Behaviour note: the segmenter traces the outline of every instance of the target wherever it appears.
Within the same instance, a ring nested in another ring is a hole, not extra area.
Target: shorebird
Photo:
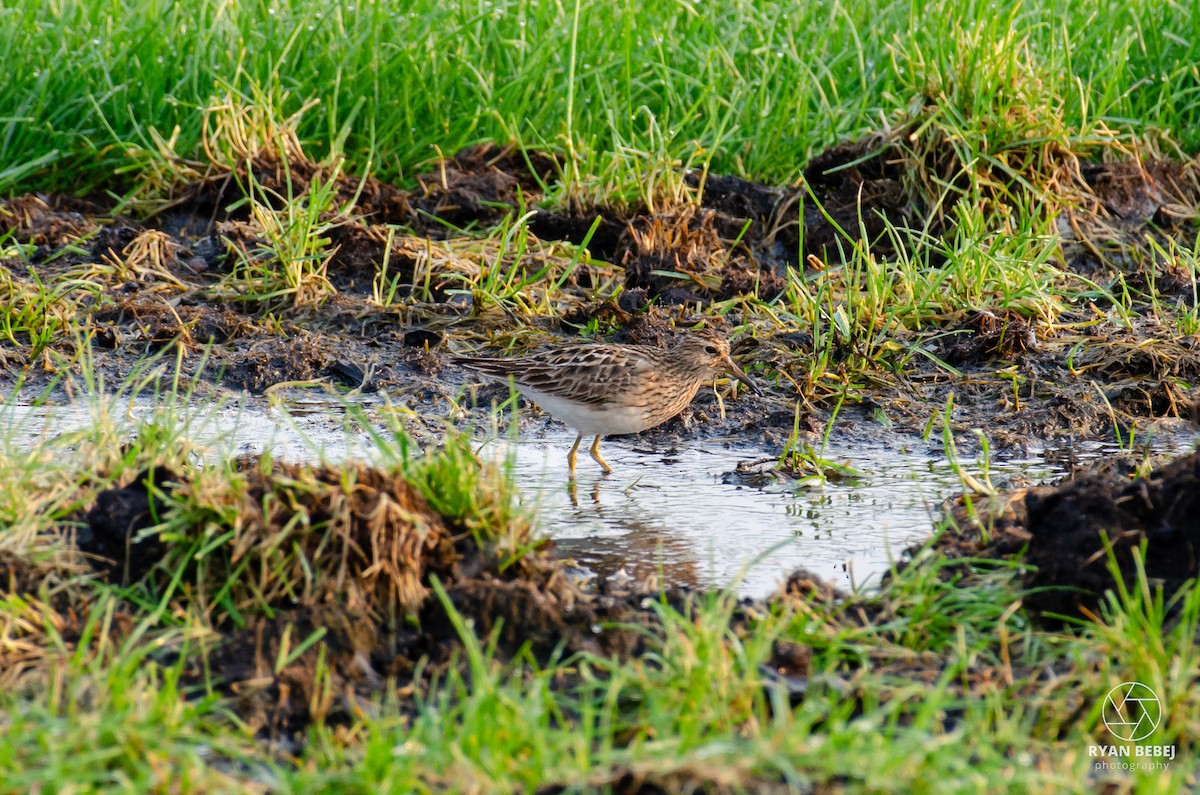
[[[568,456],[570,472],[574,477],[578,448],[584,436],[595,436],[590,455],[607,473],[613,470],[598,451],[603,436],[636,433],[656,426],[679,414],[692,401],[700,387],[723,374],[731,375],[757,392],[749,377],[731,360],[729,345],[725,338],[709,330],[692,331],[668,349],[624,344],[595,344],[571,346],[515,358],[456,357],[454,363],[495,380],[511,379],[519,391],[555,418],[574,428],[578,434]]]

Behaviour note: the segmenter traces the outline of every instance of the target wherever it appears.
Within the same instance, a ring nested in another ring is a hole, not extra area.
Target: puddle
[[[501,439],[484,448],[498,459],[514,452],[514,472],[527,502],[538,511],[540,526],[552,534],[562,554],[605,577],[621,571],[638,577],[655,572],[668,581],[700,586],[737,584],[741,593],[758,598],[772,591],[786,574],[802,566],[840,588],[871,587],[906,548],[930,536],[936,506],[962,486],[940,452],[902,452],[893,448],[831,445],[823,457],[862,469],[864,477],[851,484],[807,488],[781,484],[765,489],[722,482],[740,461],[770,456],[771,451],[716,440],[655,451],[635,439],[606,439],[602,452],[616,471],[604,477],[584,453],[580,458],[576,490],[567,487],[567,452],[575,434],[564,430],[515,444]],[[992,475],[1017,475],[1034,481],[1057,477],[1063,470],[1039,457],[992,464]]]
[[[842,589],[871,587],[905,548],[930,536],[935,509],[947,496],[962,490],[957,477],[938,448],[903,451],[894,447],[832,444],[822,457],[851,465],[865,473],[859,481],[809,488],[780,484],[764,489],[722,482],[739,462],[768,457],[773,451],[712,439],[657,450],[635,437],[605,440],[603,452],[616,471],[607,476],[582,452],[575,489],[568,486],[566,456],[575,434],[554,429],[513,442],[503,437],[482,443],[481,454],[511,466],[526,505],[538,515],[537,525],[555,539],[561,554],[600,576],[644,576],[655,573],[666,581],[703,587],[735,584],[742,594],[758,597],[772,591],[786,574],[802,566]],[[323,401],[289,403],[289,410],[236,403],[192,416],[187,433],[214,456],[273,451],[279,460],[300,461],[322,457],[334,463],[351,458],[376,459],[368,434],[347,431],[341,406]],[[0,407],[0,443],[6,451],[31,448],[40,440],[91,427],[98,410],[84,405],[33,407],[11,404]],[[1062,475],[1061,454],[1045,453],[1026,458],[992,462],[992,478],[1017,477],[1036,483]],[[110,404],[112,421],[133,427],[155,409],[149,400]],[[1113,448],[1091,443],[1074,449],[1077,458],[1100,454]]]

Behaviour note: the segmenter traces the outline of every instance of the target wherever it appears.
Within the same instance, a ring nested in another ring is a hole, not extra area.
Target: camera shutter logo
[[[1131,742],[1139,741],[1149,736],[1158,726],[1161,719],[1161,704],[1155,692],[1149,687],[1138,682],[1124,682],[1111,689],[1105,699],[1102,711],[1102,718],[1109,731],[1119,739]]]

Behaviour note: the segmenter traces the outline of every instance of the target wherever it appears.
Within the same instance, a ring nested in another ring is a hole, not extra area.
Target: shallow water
[[[569,487],[566,457],[575,434],[558,426],[515,442],[502,437],[481,443],[481,455],[511,466],[526,505],[537,513],[537,525],[555,539],[560,552],[600,576],[657,575],[665,581],[700,586],[732,586],[745,595],[760,596],[774,589],[788,572],[803,567],[840,588],[870,587],[908,547],[929,537],[938,505],[962,487],[939,447],[903,450],[900,445],[831,444],[822,458],[849,464],[865,473],[861,479],[809,488],[783,483],[761,488],[724,482],[740,461],[763,459],[777,452],[726,440],[683,441],[673,447],[657,449],[637,437],[606,439],[602,450],[616,472],[605,476],[583,451],[575,487]],[[348,430],[342,405],[318,400],[288,403],[288,410],[249,403],[192,415],[186,433],[212,456],[272,451],[278,458],[290,460],[377,458],[368,435]],[[99,409],[81,405],[34,407],[11,404],[0,407],[0,445],[10,450],[26,449],[57,435],[91,427]],[[1036,483],[1062,474],[1050,453],[991,463],[993,479],[1015,476]],[[150,402],[114,403],[106,410],[114,423],[132,428],[154,411]],[[1111,447],[1087,444],[1077,455],[1096,455]],[[966,468],[979,477],[978,466]]]
[[[604,576],[622,570],[637,577],[656,572],[667,581],[697,585],[731,585],[747,595],[761,596],[775,588],[786,574],[801,566],[840,588],[870,587],[907,548],[930,537],[939,503],[962,487],[942,455],[928,452],[904,452],[879,446],[830,445],[822,458],[850,464],[865,474],[852,482],[811,487],[781,484],[760,488],[723,482],[739,462],[767,457],[774,451],[710,440],[656,451],[634,439],[605,440],[603,452],[616,472],[606,476],[582,454],[576,490],[568,489],[566,455],[575,434],[566,431],[515,444],[515,473],[528,502],[538,510],[542,525],[552,533],[561,552]],[[992,472],[1010,472],[1034,479],[1054,477],[1060,470],[1040,460],[1027,460],[995,466]],[[511,443],[496,441],[497,455],[503,455]]]

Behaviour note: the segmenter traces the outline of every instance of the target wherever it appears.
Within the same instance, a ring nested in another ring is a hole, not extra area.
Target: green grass
[[[352,549],[313,502],[358,486],[295,473],[251,507],[291,511],[285,527],[247,532],[246,475],[188,441],[191,392],[161,359],[144,362],[123,385],[105,385],[91,372],[88,314],[114,304],[121,283],[146,280],[283,315],[327,302],[331,228],[358,221],[336,201],[336,173],[407,183],[434,158],[482,140],[555,151],[561,170],[542,203],[558,208],[641,205],[666,217],[696,202],[682,167],[793,184],[815,152],[838,142],[885,130],[903,162],[906,191],[923,211],[911,229],[887,225],[888,257],[852,228],[841,230],[841,259],[793,273],[774,301],[736,297],[707,307],[768,346],[776,332],[807,332],[812,346],[776,345],[758,375],[784,386],[798,419],[779,463],[826,478],[841,473],[800,442],[800,411],[897,392],[918,364],[942,379],[960,375],[928,348],[963,318],[981,310],[1030,322],[1076,377],[1101,372],[1107,355],[1163,350],[1197,331],[1195,241],[1155,239],[1117,252],[1130,267],[1081,276],[1063,268],[1062,214],[1078,200],[1078,161],[1200,151],[1200,9],[1195,3],[1034,0],[1004,10],[980,1],[757,3],[445,3],[136,1],[61,3],[48,0],[0,8],[0,66],[9,81],[0,97],[0,193],[47,189],[128,196],[132,212],[153,207],[183,181],[236,172],[263,148],[294,164],[311,157],[328,170],[304,192],[241,184],[258,243],[232,248],[232,271],[216,284],[169,269],[171,239],[150,235],[99,263],[0,239],[0,343],[0,363],[61,369],[53,382],[96,400],[92,425],[25,451],[20,428],[0,437],[0,553],[33,562],[43,580],[34,593],[0,598],[0,792],[375,792],[617,789],[624,775],[675,790],[703,781],[733,791],[767,784],[874,792],[1089,792],[1101,788],[1086,747],[1109,741],[1098,708],[1110,686],[1134,677],[1162,694],[1167,716],[1152,741],[1178,746],[1169,772],[1111,776],[1118,791],[1182,791],[1196,787],[1199,587],[1162,595],[1145,578],[1110,595],[1092,621],[1046,629],[1023,611],[1019,566],[923,556],[880,588],[835,604],[789,597],[745,610],[728,596],[702,593],[684,605],[649,599],[643,654],[623,662],[589,653],[505,652],[500,630],[481,636],[438,585],[407,596],[440,601],[456,622],[456,660],[398,693],[373,693],[338,720],[323,720],[333,695],[316,691],[306,747],[294,753],[266,745],[213,681],[186,677],[204,662],[216,623],[245,626],[289,597],[346,601],[344,583],[323,582]],[[373,304],[407,311],[438,294],[470,296],[471,334],[516,351],[543,334],[533,322],[621,296],[620,264],[597,262],[581,247],[535,239],[524,206],[491,228],[430,242],[389,226],[386,247],[415,262],[411,286],[380,270]],[[389,469],[462,539],[489,546],[505,569],[538,547],[508,472],[479,465],[467,437],[450,431],[428,451],[404,433],[357,421]],[[74,554],[68,530],[99,493],[153,464],[186,477],[164,532],[174,547],[148,582],[124,589],[96,582]],[[1099,353],[1056,337],[1064,314],[1080,328],[1107,322],[1132,334]],[[768,664],[788,645],[802,651],[805,695],[794,704]],[[167,384],[148,421],[126,427],[109,410],[153,384]],[[282,643],[272,668],[333,647],[320,631]],[[947,455],[956,461],[951,395],[938,395]],[[1164,276],[1190,287],[1191,303],[1155,291]],[[1008,379],[1019,407],[1024,375],[1006,369],[976,378]],[[1131,336],[1147,320],[1158,323],[1152,340]],[[317,682],[333,668],[320,656]],[[598,314],[583,330],[608,328]]]
[[[277,652],[276,673],[306,653],[317,660],[312,724],[295,756],[266,746],[212,679],[187,678],[215,648],[213,626],[226,608],[218,592],[237,593],[237,624],[269,611],[262,599],[292,564],[272,560],[277,548],[301,555],[306,534],[323,535],[322,550],[338,542],[340,530],[308,522],[304,511],[241,560],[227,561],[214,538],[251,520],[213,510],[242,487],[233,471],[187,449],[186,385],[153,399],[158,408],[130,429],[97,405],[95,423],[20,455],[7,438],[0,503],[8,533],[4,550],[62,566],[68,548],[53,542],[63,518],[97,492],[152,462],[173,467],[194,485],[174,492],[164,537],[175,547],[155,580],[170,587],[119,588],[91,580],[49,578],[37,593],[0,599],[0,774],[0,792],[51,791],[305,792],[524,791],[552,783],[587,792],[633,776],[674,790],[705,781],[737,791],[774,783],[799,790],[818,785],[851,792],[1091,792],[1105,780],[1134,791],[1178,791],[1194,784],[1198,707],[1200,590],[1193,581],[1177,595],[1158,592],[1143,576],[1104,601],[1094,621],[1048,629],[1022,610],[1021,566],[997,561],[952,561],[926,553],[888,579],[879,591],[832,603],[793,595],[748,609],[729,594],[697,594],[683,602],[646,599],[650,620],[630,627],[643,638],[644,653],[623,661],[584,652],[545,655],[502,652],[501,627],[481,637],[436,582],[428,598],[442,603],[459,638],[455,661],[401,691],[356,696],[350,717],[324,722],[332,694],[319,684],[335,667],[331,635],[295,636]],[[480,466],[462,435],[422,452],[406,434],[367,429],[390,465],[398,467],[437,512],[465,531],[495,540],[523,522],[506,472]],[[1109,742],[1099,708],[1109,688],[1132,677],[1161,693],[1166,717],[1150,742],[1177,746],[1177,757],[1167,772],[1097,775],[1087,746]],[[293,472],[262,500],[304,504],[312,484]],[[784,659],[805,695],[790,703],[786,682],[770,671]],[[68,592],[77,607],[75,620],[49,605]],[[202,532],[206,551],[179,556],[193,546],[182,527]],[[204,556],[209,576],[189,580],[184,570]]]
[[[337,177],[336,173],[326,180],[315,177],[303,195],[292,195],[289,174],[288,195],[281,196],[254,181],[253,174],[248,175],[251,183],[246,190],[252,221],[265,238],[261,244],[251,247],[225,240],[233,256],[232,271],[217,295],[228,300],[260,302],[269,307],[289,306],[299,308],[316,308],[335,292],[326,274],[332,254],[328,230],[347,219],[336,214],[329,217],[336,194],[333,187]],[[271,208],[275,204],[282,207],[278,210]]]
[[[380,4],[312,0],[243,4],[135,0],[112,3],[27,2],[0,12],[0,40],[21,43],[0,52],[0,67],[11,80],[0,102],[0,190],[48,187],[86,192],[138,171],[161,156],[167,140],[185,157],[199,154],[204,111],[233,92],[260,93],[286,117],[312,102],[298,129],[318,158],[333,148],[345,153],[350,173],[367,168],[388,181],[410,174],[420,163],[479,139],[517,140],[576,154],[567,177],[605,174],[607,161],[637,169],[636,151],[707,164],[717,172],[747,174],[775,182],[794,179],[814,150],[913,116],[915,109],[930,103],[947,125],[973,131],[955,144],[964,153],[1010,168],[1013,153],[1093,140],[1105,126],[1125,136],[1166,136],[1190,152],[1200,147],[1200,14],[1189,2],[1077,3],[1036,0],[999,13],[992,3],[959,1],[760,3],[545,4],[524,2]],[[1050,110],[1069,134],[1027,121]]]
[[[163,781],[168,770],[178,777],[180,792],[256,791],[267,782],[282,792],[401,792],[448,787],[457,790],[531,789],[552,782],[580,791],[612,783],[630,771],[672,789],[690,781],[722,782],[736,789],[777,781],[800,789],[816,783],[868,792],[1091,792],[1087,745],[1106,742],[1098,705],[1110,686],[1135,671],[1166,697],[1167,717],[1153,742],[1179,746],[1170,772],[1118,778],[1138,791],[1176,791],[1195,776],[1194,754],[1196,588],[1187,589],[1183,619],[1168,622],[1139,596],[1111,605],[1104,624],[1056,633],[1033,629],[1018,609],[1011,575],[1001,572],[966,585],[943,581],[928,564],[899,577],[876,597],[861,598],[839,611],[797,604],[761,614],[740,631],[729,628],[735,604],[728,597],[703,597],[683,611],[656,605],[662,628],[650,637],[648,655],[625,664],[584,656],[538,664],[527,658],[503,661],[461,621],[462,661],[404,705],[384,699],[348,725],[313,727],[308,748],[292,764],[259,750],[212,698],[180,699],[176,666],[154,663],[154,650],[182,645],[177,632],[90,654],[86,663],[64,663],[63,690],[33,700],[5,697],[8,731],[0,733],[0,770],[12,792],[33,781],[88,790],[105,786],[128,792]],[[778,641],[811,646],[807,697],[793,708],[779,682],[762,673]],[[864,626],[852,617],[856,605],[882,613]]]
[[[1194,240],[1121,243],[1108,271],[1083,277],[1064,267],[1063,216],[1081,201],[1078,161],[1196,151],[1200,12],[1184,4],[1031,2],[1000,13],[984,2],[950,2],[691,5],[667,2],[635,5],[486,3],[390,9],[313,1],[278,4],[29,4],[0,12],[0,33],[24,44],[0,52],[14,83],[0,109],[0,190],[113,191],[134,200],[129,210],[155,207],[174,187],[207,174],[238,173],[254,236],[227,243],[232,272],[205,294],[271,311],[314,308],[331,298],[329,231],[355,218],[332,194],[335,173],[404,182],[436,156],[490,138],[555,151],[561,167],[541,203],[554,207],[639,204],[665,215],[698,199],[680,179],[683,166],[783,183],[796,180],[815,151],[848,138],[887,130],[916,216],[911,229],[889,223],[883,241],[864,240],[853,224],[840,232],[841,261],[789,275],[787,291],[773,303],[735,299],[715,311],[745,309],[743,330],[807,329],[814,345],[781,356],[779,380],[795,385],[800,399],[828,407],[842,395],[853,403],[927,360],[954,377],[928,345],[970,312],[1013,313],[1030,321],[1043,338],[1066,311],[1095,304],[1132,328],[1135,314],[1149,313],[1185,337],[1200,325],[1188,302],[1162,301],[1152,287],[1157,274],[1195,282]],[[415,249],[397,227],[385,232],[418,262],[410,297],[430,301],[435,291],[470,294],[474,311],[561,317],[569,308],[618,297],[621,281],[604,272],[588,291],[571,290],[574,271],[594,264],[581,248],[534,241],[523,205],[495,226]],[[33,276],[36,289],[24,287],[22,251],[5,251],[13,269],[0,334],[24,347],[29,362],[57,344],[68,361],[75,351],[63,343],[81,282],[117,283],[138,270],[122,261]],[[325,176],[303,191],[259,185],[243,166],[264,149],[283,161],[318,160]],[[375,303],[391,305],[406,298],[395,274],[380,272],[375,285]],[[1130,286],[1124,262],[1145,265],[1151,289]]]
[[[180,683],[181,664],[163,665],[156,661],[165,652],[185,647],[189,636],[203,636],[203,628],[155,630],[153,617],[146,620],[128,640],[115,642],[104,635],[112,625],[117,601],[102,594],[94,603],[78,643],[50,632],[53,660],[44,672],[47,680],[37,691],[3,693],[5,717],[0,724],[0,791],[12,793],[38,791],[114,792],[179,791],[255,791],[245,786],[254,779],[245,772],[230,774],[239,759],[253,760],[255,754],[250,738],[232,729],[229,713],[216,698],[186,692]],[[232,767],[224,772],[210,763],[216,757]],[[3,611],[7,618],[13,608],[10,598]]]

